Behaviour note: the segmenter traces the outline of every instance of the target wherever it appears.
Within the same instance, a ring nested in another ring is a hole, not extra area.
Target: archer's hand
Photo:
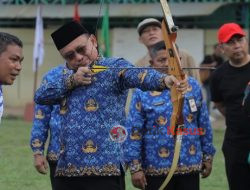
[[[78,71],[74,74],[74,82],[76,86],[81,85],[87,85],[91,84],[92,80],[92,78],[93,72],[87,67],[80,67],[76,70]]]
[[[174,86],[175,86],[177,90],[183,94],[185,94],[187,92],[188,86],[187,75],[185,75],[185,79],[180,81],[177,79],[172,75],[169,75],[165,77],[164,81],[167,87],[170,88]]]
[[[46,158],[42,155],[41,154],[37,154],[35,155],[34,156],[34,165],[37,171],[42,174],[46,174],[47,173],[48,165]]]
[[[134,186],[134,187],[144,190],[146,185],[147,185],[146,179],[144,174],[143,171],[139,171],[135,173],[134,173],[131,175],[132,183]]]
[[[201,174],[202,178],[206,178],[207,177],[211,174],[212,168],[212,161],[210,160],[205,160],[207,161],[202,161],[202,169]]]

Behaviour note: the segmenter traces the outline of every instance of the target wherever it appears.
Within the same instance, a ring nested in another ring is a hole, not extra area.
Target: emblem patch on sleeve
[[[109,134],[112,141],[119,143],[123,143],[126,139],[128,134],[126,128],[120,125],[115,125],[117,126],[112,127]]]

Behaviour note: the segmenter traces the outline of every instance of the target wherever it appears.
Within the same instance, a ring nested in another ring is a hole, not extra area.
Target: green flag
[[[107,4],[104,16],[103,16],[101,32],[99,39],[99,54],[100,52],[103,56],[108,57],[111,55],[110,50],[109,32],[109,13],[108,4]]]

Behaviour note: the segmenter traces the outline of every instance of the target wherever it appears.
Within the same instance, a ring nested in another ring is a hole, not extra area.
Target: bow
[[[182,80],[186,77],[181,67],[181,63],[176,46],[177,28],[174,24],[169,7],[166,0],[160,0],[163,12],[163,16],[164,18],[162,22],[162,28],[163,36],[166,47],[166,51],[168,59],[168,74],[175,76],[178,80]],[[173,106],[173,110],[170,124],[173,134],[181,130],[184,126],[184,121],[182,113],[184,98],[182,94],[173,86],[171,89],[171,99]],[[181,147],[182,137],[182,133],[178,134],[175,134],[175,147],[173,161],[168,175],[161,186],[159,190],[163,190],[167,185],[172,177],[177,167]]]

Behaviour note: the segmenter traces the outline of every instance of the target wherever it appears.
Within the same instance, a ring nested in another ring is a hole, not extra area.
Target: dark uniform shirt
[[[250,62],[242,67],[234,67],[229,64],[229,62],[225,62],[216,70],[214,72],[211,79],[211,91],[212,101],[217,102],[221,102],[224,104],[226,111],[225,115],[226,119],[226,127],[227,125],[225,136],[225,142],[231,145],[243,148],[250,148],[250,120],[246,115],[243,110],[242,103],[244,97],[244,93],[246,86],[250,80]]]

